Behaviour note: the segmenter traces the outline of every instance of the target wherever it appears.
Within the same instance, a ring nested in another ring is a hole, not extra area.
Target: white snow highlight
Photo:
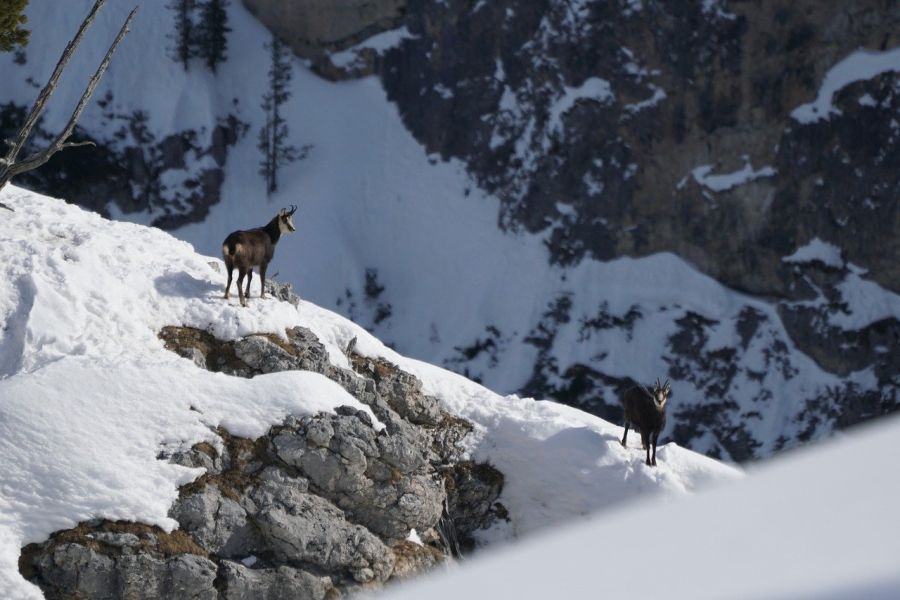
[[[712,175],[713,165],[702,165],[695,168],[690,172],[697,183],[715,192],[723,192],[760,178],[773,176],[777,174],[777,170],[770,166],[766,166],[756,170],[748,160],[742,169],[730,173],[717,175]]]
[[[800,123],[805,124],[813,123],[841,113],[832,103],[834,95],[837,91],[854,82],[868,80],[886,72],[900,71],[900,46],[882,52],[863,49],[855,51],[834,65],[825,75],[815,101],[801,105],[792,111],[791,116]]]
[[[579,100],[589,100],[598,102],[602,104],[610,104],[615,98],[608,80],[597,77],[590,77],[577,87],[565,87],[563,93],[549,109],[548,130],[553,131],[560,130],[562,125],[561,121],[564,114],[573,108]]]
[[[833,244],[824,241],[815,236],[810,242],[799,248],[792,254],[783,258],[781,261],[791,263],[807,263],[815,261],[819,261],[825,265],[836,268],[841,268],[845,265],[842,255],[841,249]]]

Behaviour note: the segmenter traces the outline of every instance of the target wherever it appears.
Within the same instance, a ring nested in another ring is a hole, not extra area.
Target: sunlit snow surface
[[[289,414],[305,415],[349,405],[369,411],[331,380],[310,372],[284,372],[243,379],[206,371],[166,350],[156,334],[164,325],[189,325],[228,340],[254,332],[282,333],[296,324],[310,328],[325,345],[334,364],[348,366],[341,350],[355,337],[358,352],[385,357],[421,378],[426,391],[439,397],[448,411],[471,419],[477,427],[466,448],[475,459],[490,461],[507,476],[502,502],[510,509],[511,521],[484,533],[483,542],[507,539],[642,496],[679,496],[714,482],[739,477],[737,470],[669,443],[659,449],[659,469],[645,468],[641,448],[619,446],[620,428],[569,407],[510,396],[504,398],[458,375],[396,354],[354,323],[305,301],[298,305],[252,296],[249,309],[222,298],[224,276],[210,264],[218,261],[196,254],[190,246],[161,231],[134,224],[110,221],[63,202],[10,186],[0,192],[0,201],[14,209],[0,218],[0,277],[10,284],[0,288],[0,316],[4,325],[0,346],[0,557],[0,598],[37,597],[37,590],[23,581],[16,568],[22,545],[43,540],[52,532],[92,518],[135,520],[170,529],[177,524],[166,515],[179,487],[202,473],[156,459],[161,451],[183,448],[202,440],[217,442],[211,428],[221,425],[236,435],[257,437]]]
[[[900,513],[897,509],[900,486],[896,463],[896,446],[900,430],[900,420],[893,418],[872,426],[862,427],[843,437],[772,460],[735,484],[665,504],[642,503],[567,526],[469,561],[450,573],[415,582],[384,595],[392,600],[482,598],[512,598],[523,600],[554,598],[663,598],[675,600],[764,599],[894,599],[900,597]]]

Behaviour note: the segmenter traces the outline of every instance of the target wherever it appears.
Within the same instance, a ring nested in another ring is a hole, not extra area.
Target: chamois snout
[[[628,389],[622,399],[625,418],[625,428],[621,444],[626,447],[627,434],[630,426],[640,430],[643,447],[646,451],[646,465],[651,466],[656,466],[656,452],[659,434],[665,426],[666,420],[665,408],[671,392],[671,387],[667,379],[662,385],[657,378],[656,384],[649,389],[641,384]]]

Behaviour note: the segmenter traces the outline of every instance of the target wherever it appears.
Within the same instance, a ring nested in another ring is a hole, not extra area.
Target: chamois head
[[[282,208],[277,215],[279,231],[283,234],[284,233],[294,232],[296,229],[291,218],[298,208],[291,204],[291,209]]]
[[[668,379],[662,384],[660,384],[659,379],[657,379],[651,393],[656,404],[659,409],[663,409],[671,393],[671,387]]]

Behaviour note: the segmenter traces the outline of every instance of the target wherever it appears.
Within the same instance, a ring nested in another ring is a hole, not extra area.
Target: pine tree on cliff
[[[201,6],[201,18],[198,28],[198,34],[196,38],[198,53],[204,60],[207,66],[215,73],[218,65],[226,60],[227,42],[227,33],[231,31],[227,24],[227,12],[228,0],[205,0]]]
[[[27,22],[27,18],[22,14],[29,0],[0,0],[0,52],[8,52],[13,50],[17,46],[26,46],[30,32],[20,27]]]
[[[173,58],[183,64],[186,71],[188,68],[189,60],[197,54],[194,38],[195,33],[193,19],[193,13],[195,6],[195,0],[172,0],[167,6],[175,12],[175,28],[174,41],[175,45],[173,49],[174,54]]]
[[[263,96],[261,106],[265,114],[265,122],[259,133],[258,147],[263,156],[259,172],[265,179],[268,194],[276,192],[278,184],[278,171],[280,167],[297,159],[298,155],[296,148],[287,143],[289,135],[288,125],[281,113],[281,107],[290,97],[289,87],[292,75],[290,57],[290,51],[284,43],[275,36],[266,47],[270,52],[269,89]]]

